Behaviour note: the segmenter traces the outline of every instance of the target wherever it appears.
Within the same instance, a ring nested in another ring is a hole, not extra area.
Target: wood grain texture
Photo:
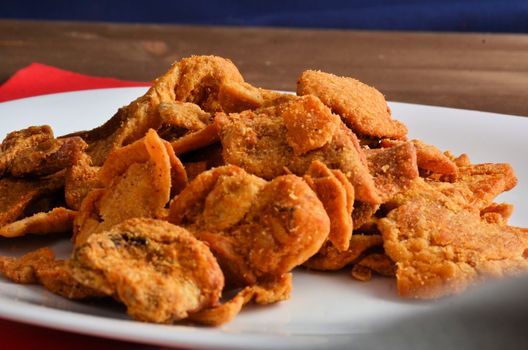
[[[209,27],[162,25],[150,25],[0,20],[0,81],[5,81],[18,69],[33,62],[39,62],[87,74],[148,81],[163,73],[173,61],[194,54],[214,54],[232,58],[248,81],[255,85],[273,89],[294,90],[297,77],[305,69],[319,69],[341,75],[352,76],[378,88],[389,100],[446,106],[528,116],[528,35],[463,34],[282,29],[235,27]]]

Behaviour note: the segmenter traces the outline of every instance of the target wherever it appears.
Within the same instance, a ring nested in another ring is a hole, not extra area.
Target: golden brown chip
[[[180,155],[209,146],[219,141],[218,128],[217,124],[211,124],[198,131],[190,133],[175,140],[171,142],[171,144],[176,155]]]
[[[454,183],[431,181],[429,184],[451,198],[456,200],[461,203],[478,210],[491,204],[496,197],[503,192],[511,189],[518,183],[513,168],[508,164],[497,164],[486,163],[482,164],[476,164],[467,166],[459,167],[459,175]]]
[[[9,133],[0,146],[0,176],[8,174],[15,177],[32,176],[43,176],[55,173],[74,164],[79,158],[87,145],[81,138],[75,137],[55,139],[52,132],[51,127],[47,126],[36,126]]]
[[[374,181],[382,198],[382,202],[386,202],[396,194],[408,188],[419,175],[416,160],[416,152],[415,148],[411,142],[407,142],[390,148],[384,148],[368,150],[366,152],[369,169],[374,178]]]
[[[398,139],[405,138],[407,130],[404,124],[392,118],[384,97],[378,90],[352,78],[337,76],[319,71],[308,70],[302,73],[297,84],[297,94],[302,95],[315,95],[326,105],[339,115],[350,128],[361,136],[369,138],[391,138]]]
[[[31,149],[54,138],[52,128],[46,124],[42,126],[32,126],[18,131],[14,131],[6,135],[0,146],[0,176],[4,176],[7,173],[9,173],[9,168],[12,162],[17,156],[20,151],[27,149]]]
[[[83,285],[115,298],[125,304],[130,315],[138,320],[162,323],[169,323],[186,318],[188,314],[210,307],[218,303],[224,284],[224,279],[218,264],[206,244],[197,240],[185,229],[160,220],[146,219],[131,219],[114,226],[109,230],[92,235],[81,245],[76,248],[69,263],[75,279]]]
[[[403,297],[426,298],[433,298],[460,292],[472,284],[490,276],[497,277],[519,273],[528,270],[528,261],[525,253],[528,246],[528,235],[520,229],[503,225],[490,224],[482,221],[478,212],[472,211],[452,200],[422,181],[417,181],[414,187],[399,197],[397,206],[384,218],[379,220],[378,226],[383,236],[385,252],[397,265],[396,275],[399,292]]]
[[[91,158],[85,154],[66,171],[65,180],[64,192],[66,204],[67,204],[69,208],[77,210],[79,209],[84,198],[92,189],[102,187],[97,177],[97,174],[100,167],[91,166]]]
[[[99,166],[103,164],[111,151],[129,144],[143,137],[149,129],[158,130],[162,124],[158,109],[160,104],[164,102],[171,103],[175,101],[195,103],[204,110],[210,112],[221,110],[218,103],[218,93],[219,87],[225,80],[244,81],[237,69],[230,60],[215,56],[192,56],[174,63],[165,74],[155,80],[146,94],[140,97],[121,109],[109,120],[104,125],[89,131],[80,132],[72,135],[81,136],[89,145],[87,152],[92,158],[94,165]]]
[[[234,166],[227,166],[206,171],[192,181],[171,203],[169,221],[187,227],[201,240],[207,242],[221,265],[228,282],[233,285],[253,285],[259,280],[276,277],[288,272],[317,252],[328,235],[330,225],[328,216],[317,196],[302,179],[293,175],[281,176],[268,183]]]
[[[233,80],[226,80],[220,87],[218,94],[218,101],[222,109],[226,113],[238,113],[250,109],[255,109],[272,104],[281,99],[288,98],[288,94],[283,94],[268,90],[257,88],[247,83]]]
[[[47,248],[41,248],[27,254],[19,258],[0,256],[0,272],[7,278],[17,283],[30,284],[38,283],[38,277],[35,271],[41,266],[47,264],[51,261],[53,261],[55,256],[52,250],[46,247]]]
[[[429,145],[420,140],[415,140],[411,140],[416,150],[416,159],[418,168],[429,172],[433,174],[449,175],[456,178],[458,172],[458,168],[454,161],[437,148],[435,146]],[[403,143],[403,141],[391,140],[386,139],[381,142],[382,147],[392,147]]]
[[[71,273],[64,260],[56,260],[53,252],[50,248],[46,247],[28,253],[23,256],[18,258],[10,257],[0,257],[0,272],[5,276],[16,283],[31,284],[40,284],[53,293],[63,296],[70,299],[83,299],[91,297],[100,297],[102,295],[94,290],[84,287],[72,278]]]
[[[21,219],[34,213],[51,210],[55,204],[56,198],[64,184],[64,173],[63,172],[37,179],[24,179],[0,178],[0,227]]]
[[[175,100],[185,102],[189,102],[197,104],[204,110],[208,112],[213,112],[222,111],[218,96],[220,88],[224,83],[229,81],[240,82],[244,81],[240,73],[234,64],[228,59],[215,56],[191,56],[178,62],[180,73],[180,78],[175,87]]]
[[[0,236],[7,237],[19,237],[28,234],[46,234],[71,232],[73,228],[73,222],[77,212],[62,207],[58,207],[46,213],[41,212],[17,221],[8,224],[0,228]]]
[[[173,101],[175,102],[163,102],[158,106],[161,119],[161,123],[162,127],[168,127],[173,128],[177,131],[179,128],[180,132],[197,131],[202,129],[212,123],[212,117],[210,113],[204,111],[196,104],[185,102]]]
[[[310,166],[304,179],[316,193],[323,204],[326,211],[330,219],[330,231],[328,239],[338,250],[345,251],[348,249],[353,227],[352,218],[351,214],[353,209],[354,197],[354,191],[352,186],[343,174],[338,170],[331,171],[322,163],[318,161],[314,161]]]
[[[246,287],[239,292],[231,299],[225,303],[198,312],[193,314],[189,315],[189,320],[198,323],[210,326],[218,326],[232,320],[241,310],[243,306],[253,300],[258,304],[269,304],[288,299],[290,295],[292,287],[292,274],[288,273],[275,280]]]
[[[332,245],[326,244],[322,247],[320,251],[303,264],[305,267],[316,270],[339,270],[350,264],[355,262],[370,249],[374,247],[378,247],[382,245],[383,241],[380,235],[373,235],[353,234],[350,240],[349,247],[346,251],[340,251]]]
[[[304,108],[306,101],[310,104],[322,104],[311,97],[298,97],[273,106],[253,111],[245,111],[239,114],[216,114],[215,123],[219,126],[224,158],[227,164],[233,164],[241,167],[251,173],[269,180],[289,172],[301,176],[305,174],[312,161],[319,160],[325,164],[331,169],[337,169],[343,172],[354,187],[357,199],[372,203],[380,203],[380,198],[366,164],[366,159],[356,137],[343,123],[339,123],[330,141],[323,146],[299,156],[295,155],[294,150],[288,142],[288,130],[284,122],[284,114]],[[318,112],[323,112],[323,108],[317,108]],[[327,109],[325,113],[332,113]],[[328,129],[323,134],[327,135]]]
[[[105,188],[93,190],[85,197],[75,221],[74,230],[74,240],[76,245],[81,244],[93,233],[103,231],[129,218],[141,217],[152,218],[163,217],[165,214],[163,210],[170,198],[171,182],[171,160],[165,144],[157,135],[155,131],[150,130],[144,138],[111,153],[98,173],[98,178]]]
[[[320,148],[331,141],[336,129],[340,123],[339,117],[335,115],[314,96],[307,96],[299,101],[302,103],[291,104],[290,108],[286,108],[282,114],[282,118],[286,129],[286,139],[289,145],[293,150],[294,156],[299,156],[312,150]]]

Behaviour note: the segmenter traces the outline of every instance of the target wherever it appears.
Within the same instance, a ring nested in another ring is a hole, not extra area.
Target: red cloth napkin
[[[96,77],[81,74],[38,63],[33,63],[17,72],[7,81],[0,87],[0,102],[27,97],[62,92],[93,89],[103,88],[149,86],[150,83],[120,80],[112,78]]]
[[[79,90],[116,87],[149,86],[149,83],[118,80],[111,78],[93,77],[37,63],[33,63],[17,72],[5,83],[0,88],[0,102],[15,99],[45,94]],[[0,319],[0,349],[35,350],[49,349],[60,350],[72,349],[81,350],[99,349],[104,350],[133,349],[138,350],[154,350],[160,348],[145,345],[135,344],[81,335],[43,328]]]

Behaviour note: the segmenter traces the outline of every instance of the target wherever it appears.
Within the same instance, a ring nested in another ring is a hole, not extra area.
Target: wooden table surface
[[[466,34],[349,31],[337,30],[312,30],[230,27],[206,27],[190,26],[101,24],[70,22],[51,22],[0,20],[0,82],[4,81],[18,69],[32,62],[39,62],[87,74],[148,81],[163,73],[173,61],[194,54],[215,54],[233,59],[249,83],[271,89],[294,90],[297,76],[305,69],[319,69],[340,75],[351,76],[376,87],[384,93],[388,100],[446,106],[528,116],[528,35]]]
[[[305,69],[319,69],[341,75],[351,76],[376,87],[384,93],[388,100],[454,107],[528,116],[528,35],[456,34],[280,29],[117,24],[105,24],[0,20],[0,83],[6,80],[19,69],[33,62],[39,62],[86,74],[132,80],[149,81],[163,73],[173,61],[194,54],[214,54],[232,58],[249,83],[271,89],[294,90],[297,76]],[[32,335],[59,350],[75,342],[69,334],[0,320],[0,330],[12,333],[20,342],[13,347],[24,348],[24,334]],[[99,339],[77,336],[80,342],[88,344],[103,344],[104,349],[132,348],[137,349],[152,349],[151,347],[110,341],[99,343]]]

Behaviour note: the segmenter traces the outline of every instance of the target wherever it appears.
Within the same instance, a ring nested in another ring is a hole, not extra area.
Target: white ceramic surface
[[[435,303],[402,300],[398,297],[393,280],[377,278],[367,284],[352,280],[347,273],[319,273],[296,270],[294,274],[294,290],[290,300],[268,307],[248,306],[234,321],[219,328],[155,325],[131,321],[119,305],[108,302],[73,302],[51,294],[37,286],[17,285],[0,278],[0,317],[68,331],[152,344],[203,349],[222,349],[273,348],[279,349],[342,348],[352,345],[357,334],[367,335],[388,322],[416,313],[427,312]],[[407,124],[412,138],[418,138],[454,153],[468,153],[473,162],[508,162],[513,165],[519,178],[519,184],[514,190],[501,196],[500,200],[516,203],[516,210],[510,222],[514,225],[527,226],[528,166],[525,153],[528,149],[528,118],[446,108],[398,103],[390,103],[393,115]],[[144,92],[145,88],[121,88],[83,91],[42,96],[0,103],[0,139],[8,132],[31,125],[50,124],[58,135],[99,125],[113,115],[116,110]],[[70,248],[69,241],[61,238],[35,238],[30,239],[0,239],[0,255],[18,255],[41,245],[51,245],[59,255],[67,255]]]

